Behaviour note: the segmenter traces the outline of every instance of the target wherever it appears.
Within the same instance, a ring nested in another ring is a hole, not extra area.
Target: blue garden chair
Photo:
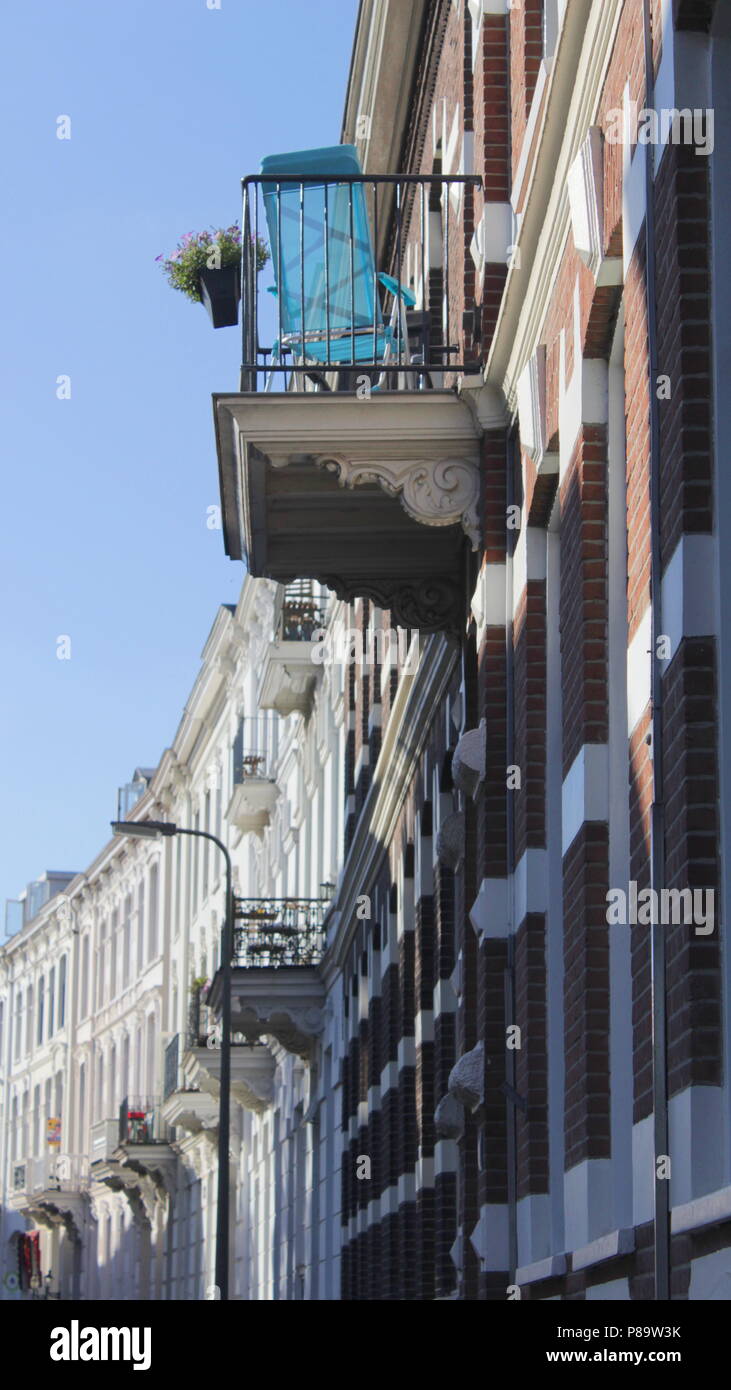
[[[362,363],[382,364],[399,356],[399,338],[403,363],[408,363],[408,345],[405,339],[405,314],[399,310],[393,323],[385,323],[378,290],[380,281],[401,305],[414,305],[414,296],[390,277],[377,273],[363,183],[337,182],[337,176],[360,176],[362,172],[355,146],[341,146],[270,156],[261,161],[262,193],[276,285],[271,289],[277,300],[278,333],[272,354],[278,359],[283,351],[290,351],[297,362],[324,370]],[[299,176],[323,176],[323,182],[299,183]]]

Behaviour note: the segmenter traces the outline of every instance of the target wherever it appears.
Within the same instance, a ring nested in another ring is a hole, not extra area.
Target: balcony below
[[[83,1221],[89,1186],[89,1161],[85,1155],[56,1155],[47,1157],[27,1159],[11,1165],[11,1190],[8,1200],[9,1208],[47,1227],[63,1225],[74,1240],[79,1237]]]
[[[252,769],[243,775],[240,781],[234,786],[232,795],[226,811],[226,819],[244,833],[253,833],[261,837],[266,827],[270,824],[271,816],[280,795],[280,789],[274,779],[263,775]]]
[[[324,900],[272,899],[245,900],[236,898],[232,982],[232,1029],[250,1042],[269,1036],[287,1050],[307,1058],[324,1026],[325,989],[318,970],[324,947],[324,918],[330,903]],[[222,1001],[220,969],[209,991],[208,1004],[220,1018]]]
[[[169,1142],[168,1122],[163,1114],[159,1098],[143,1097],[126,1097],[121,1105],[118,1118],[99,1121],[92,1127],[91,1144],[91,1179],[104,1182],[111,1187],[134,1188],[140,1178],[150,1178],[157,1189],[162,1190],[176,1158]]]
[[[213,1031],[206,1040],[200,1035],[176,1035],[167,1046],[165,1060],[166,1092],[163,1104],[163,1114],[168,1124],[180,1126],[190,1133],[206,1133],[213,1137],[217,1134],[220,1099],[221,1052],[219,1035]],[[263,1113],[273,1101],[276,1063],[272,1053],[259,1041],[247,1042],[236,1036],[231,1045],[231,1095],[242,1107]]]
[[[296,712],[306,716],[310,711],[318,668],[313,658],[316,634],[323,628],[325,620],[324,604],[317,598],[311,581],[301,580],[284,588],[276,623],[276,632],[264,655],[258,693],[258,705],[261,710],[274,709],[282,718]]]

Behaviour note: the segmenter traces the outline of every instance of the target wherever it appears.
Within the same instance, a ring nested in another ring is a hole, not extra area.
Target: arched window
[[[25,1048],[26,1055],[31,1053],[33,1046],[33,988],[31,984],[28,988],[26,996],[26,1026],[25,1033],[26,1035]]]
[[[22,1054],[22,1020],[23,998],[22,991],[19,989],[16,999],[15,1028],[15,1060],[18,1060]]]
[[[145,909],[145,887],[144,878],[139,881],[137,899],[137,971],[140,975],[144,966]]]
[[[38,1045],[42,1044],[44,1040],[44,1020],[45,998],[45,977],[42,973],[39,980],[38,987],[37,1012],[37,1031],[36,1036]]]
[[[125,990],[130,985],[131,963],[132,903],[132,894],[127,894],[124,901],[123,931],[122,944],[122,989]]]
[[[111,920],[110,939],[111,960],[110,967],[110,999],[112,1000],[116,997],[117,991],[117,959],[119,914],[116,908],[112,914]]]
[[[158,866],[156,862],[151,868],[149,881],[148,932],[148,960],[152,960],[158,955],[158,913],[159,879]]]
[[[104,1056],[100,1053],[97,1060],[97,1074],[96,1078],[97,1086],[97,1098],[96,1107],[98,1120],[106,1118],[104,1111]]]
[[[49,973],[48,996],[48,1012],[47,1035],[49,1038],[53,1036],[55,1029],[55,1005],[56,975],[55,967],[52,967]]]
[[[88,1012],[89,972],[89,959],[90,949],[89,936],[87,932],[82,941],[81,948],[81,980],[80,1003],[80,1017],[82,1020],[87,1017]]]
[[[66,997],[67,967],[67,956],[64,954],[61,958],[59,966],[59,987],[58,1010],[58,1028],[62,1029],[65,1025]]]

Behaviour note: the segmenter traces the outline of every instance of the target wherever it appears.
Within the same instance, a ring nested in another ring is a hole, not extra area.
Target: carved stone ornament
[[[342,602],[351,603],[360,597],[369,599],[376,607],[390,612],[393,626],[419,631],[425,634],[440,632],[457,635],[463,625],[464,600],[460,587],[455,583],[441,579],[432,579],[419,583],[405,583],[385,580],[379,584],[347,581],[336,575],[321,575],[316,580],[333,590]]]
[[[421,460],[393,459],[358,461],[339,456],[322,455],[315,458],[317,465],[337,474],[341,486],[353,488],[361,484],[378,484],[391,496],[399,496],[403,507],[414,520],[428,526],[447,526],[460,522],[475,551],[478,547],[480,534],[478,508],[480,488],[479,471],[473,463],[466,459]]]
[[[449,1092],[459,1103],[472,1112],[476,1111],[484,1101],[484,1075],[485,1061],[484,1044],[481,1040],[476,1047],[462,1056],[455,1065],[450,1074],[448,1085]]]
[[[467,795],[474,797],[485,774],[486,746],[486,721],[482,719],[479,728],[466,731],[460,739],[452,757],[452,776],[455,786]]]

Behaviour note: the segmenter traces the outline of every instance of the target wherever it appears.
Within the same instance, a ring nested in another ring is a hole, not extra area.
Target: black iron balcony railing
[[[287,966],[309,966],[318,964],[322,957],[324,946],[324,918],[330,905],[329,901],[320,899],[245,899],[235,898],[233,966],[249,968],[273,968]]]
[[[451,295],[451,281],[458,282],[464,253],[463,224],[465,203],[482,179],[471,175],[433,176],[294,173],[289,176],[251,175],[242,180],[242,316],[243,330],[241,391],[303,389],[303,376],[328,389],[327,373],[337,373],[340,389],[354,389],[359,376],[366,373],[381,390],[402,384],[414,389],[442,384],[441,374],[474,368],[475,362],[464,362]],[[258,271],[259,237],[269,240],[270,265]]]
[[[236,787],[251,778],[273,778],[277,758],[278,746],[277,728],[264,716],[247,716],[240,721],[239,729],[232,749],[233,771],[233,782]]]
[[[284,641],[311,641],[315,633],[324,626],[324,608],[321,601],[315,595],[312,582],[308,580],[297,580],[286,586],[279,622],[278,637]]]
[[[164,1063],[163,1100],[165,1100],[178,1089],[178,1083],[180,1060],[180,1035],[176,1034],[167,1045],[165,1050]]]
[[[168,1139],[167,1128],[161,1117],[159,1097],[125,1097],[120,1107],[119,1120],[119,1145],[146,1145],[166,1143]]]

